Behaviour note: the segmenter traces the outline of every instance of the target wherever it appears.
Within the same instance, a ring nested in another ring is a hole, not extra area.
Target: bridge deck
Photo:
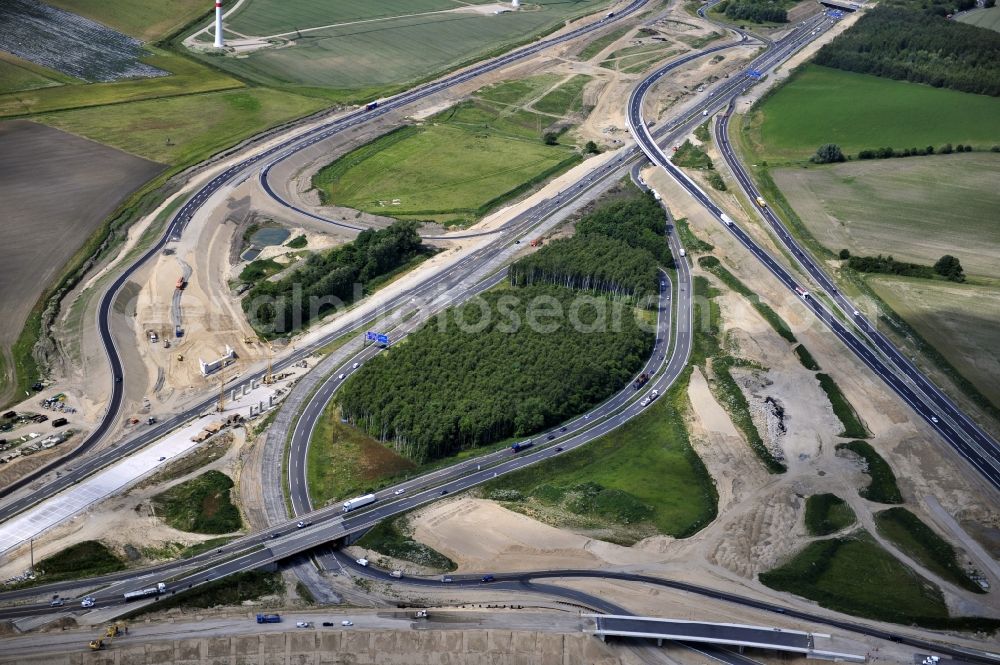
[[[720,623],[698,622],[645,617],[605,615],[593,615],[597,625],[595,634],[599,636],[625,636],[749,646],[801,653],[812,652],[813,642],[811,634],[801,631],[779,628]]]

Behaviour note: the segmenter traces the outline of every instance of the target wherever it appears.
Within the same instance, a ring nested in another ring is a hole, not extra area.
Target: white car
[[[398,488],[392,493],[395,495],[400,495],[404,493],[406,489],[402,488]]]
[[[343,380],[346,378],[346,374],[343,373],[338,376],[339,380]]]
[[[357,369],[360,367],[360,363],[359,362],[355,362],[352,366],[352,369]]]
[[[88,608],[92,607],[95,603],[95,598],[88,596],[83,599],[81,603],[81,607]]]
[[[932,415],[931,417],[931,421],[936,424],[937,423],[939,422],[939,419],[935,416]]]
[[[360,558],[356,560],[357,564],[363,567],[367,567],[369,565],[369,561],[365,558]]]
[[[354,625],[352,621],[348,620],[343,620],[342,622],[341,620],[341,625],[345,627],[349,627]]]
[[[303,621],[300,621],[296,622],[296,627],[301,628],[307,628],[311,626],[310,622]]]

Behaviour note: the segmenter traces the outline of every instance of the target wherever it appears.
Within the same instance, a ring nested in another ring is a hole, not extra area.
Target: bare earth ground
[[[5,306],[5,315],[0,326],[0,351],[4,358],[5,384],[10,378],[9,349],[20,333],[30,311],[43,291],[58,275],[72,255],[127,195],[162,169],[160,165],[100,144],[48,127],[27,121],[16,120],[0,123],[0,196],[5,212],[5,254],[0,271],[0,300]],[[0,401],[5,401],[13,395],[8,392],[0,394]]]

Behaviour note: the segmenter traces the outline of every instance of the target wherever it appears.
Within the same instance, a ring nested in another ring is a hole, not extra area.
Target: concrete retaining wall
[[[620,665],[621,661],[600,641],[589,635],[516,632],[497,630],[475,631],[387,631],[321,630],[154,642],[144,644],[128,643],[126,638],[104,651],[88,652],[84,643],[79,651],[68,653],[54,653],[8,660],[0,656],[2,665],[254,665],[582,665]]]

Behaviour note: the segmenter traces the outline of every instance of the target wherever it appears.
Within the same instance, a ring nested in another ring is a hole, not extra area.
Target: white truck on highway
[[[374,494],[369,494],[362,496],[353,498],[344,502],[343,507],[343,512],[345,513],[355,509],[375,502],[376,498]]]
[[[721,217],[722,221],[728,226],[733,226],[734,222],[733,221],[727,214],[723,213],[722,212]]]
[[[167,588],[165,583],[159,582],[154,586],[134,591],[125,592],[123,595],[125,601],[135,600],[153,596],[157,596],[166,592]]]

